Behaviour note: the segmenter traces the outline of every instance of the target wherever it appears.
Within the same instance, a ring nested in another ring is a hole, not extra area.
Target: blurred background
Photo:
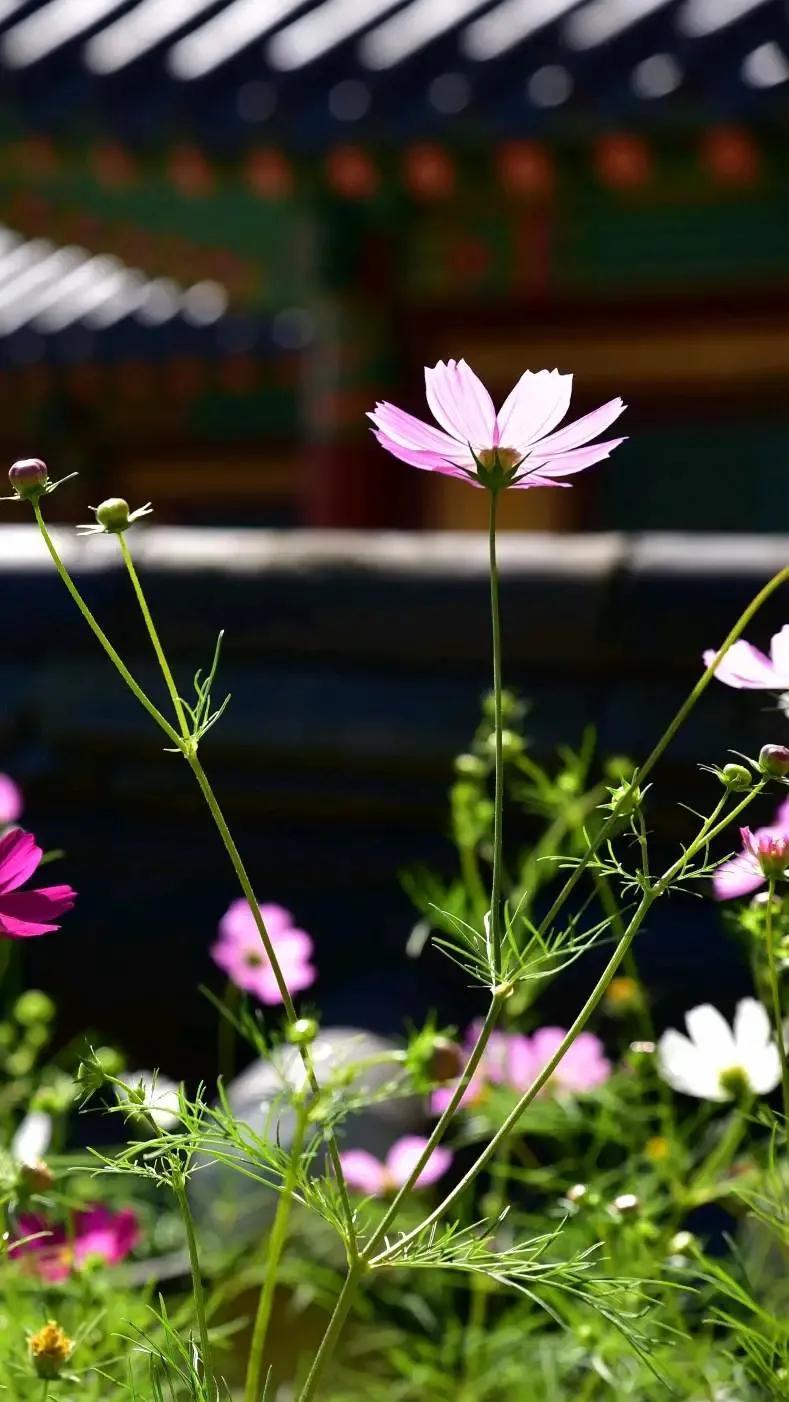
[[[482,494],[387,459],[369,435],[363,413],[382,397],[423,413],[422,366],[464,355],[501,398],[526,366],[575,371],[577,414],[618,393],[628,401],[627,444],[568,491],[506,494],[504,567],[508,681],[537,700],[530,730],[543,756],[594,721],[606,749],[644,754],[697,670],[700,648],[716,642],[786,549],[759,534],[785,529],[789,413],[787,108],[789,47],[782,0],[0,0],[0,439],[5,457],[44,455],[56,476],[78,470],[81,479],[47,501],[52,520],[86,520],[86,505],[112,493],[155,505],[154,527],[136,534],[140,561],[183,677],[209,660],[215,628],[229,628],[225,674],[234,702],[205,752],[265,899],[284,902],[315,935],[329,1014],[392,1029],[436,1003],[447,1017],[477,1011],[460,975],[403,960],[412,914],[397,871],[419,859],[449,865],[445,800],[453,756],[473,733],[489,669],[484,542],[450,533],[481,527]],[[136,1059],[200,1073],[212,1011],[197,998],[169,1017],[176,990],[212,975],[206,947],[234,888],[191,790],[92,645],[13,503],[3,509],[0,760],[27,791],[29,826],[68,852],[69,875],[85,894],[67,934],[28,951],[31,970],[44,985],[66,990],[67,1027],[96,1024],[131,1043]],[[776,736],[775,714],[718,687],[674,766],[678,783],[693,761]],[[112,550],[71,542],[69,560],[121,651],[146,675],[143,640]],[[709,974],[703,949],[672,916],[673,943],[658,943],[666,988],[672,952],[691,1000]],[[712,928],[713,914],[699,905],[694,928]]]

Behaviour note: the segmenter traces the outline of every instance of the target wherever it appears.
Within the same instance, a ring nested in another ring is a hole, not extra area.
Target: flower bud
[[[769,744],[762,747],[759,757],[759,768],[763,773],[772,777],[786,777],[789,772],[789,748],[781,745]]]
[[[286,1035],[289,1042],[296,1046],[309,1046],[314,1042],[319,1030],[317,1020],[303,1016],[288,1026]]]
[[[619,817],[627,817],[638,809],[642,800],[642,794],[640,788],[627,781],[616,787],[609,789],[610,801],[607,807]]]
[[[461,776],[468,779],[484,779],[488,772],[488,766],[484,760],[478,756],[467,752],[456,757],[454,762],[456,773]]]
[[[31,989],[26,991],[19,997],[14,1005],[13,1014],[19,1024],[26,1027],[30,1027],[40,1022],[48,1022],[54,1017],[55,1011],[54,1003],[48,995],[41,990]]]
[[[695,1245],[696,1239],[695,1235],[691,1232],[687,1230],[679,1230],[672,1238],[669,1244],[670,1250],[674,1253],[684,1254]]]
[[[587,1195],[588,1189],[586,1185],[582,1183],[576,1183],[566,1192],[566,1200],[576,1205],[580,1204]]]
[[[23,1163],[19,1170],[19,1185],[26,1193],[46,1193],[55,1183],[55,1174],[43,1159],[37,1159],[29,1163]]]
[[[68,1338],[62,1328],[54,1321],[50,1320],[29,1339],[29,1348],[30,1358],[34,1369],[39,1378],[49,1380],[57,1378],[65,1364],[69,1361],[74,1347],[73,1341]]]
[[[432,1053],[429,1065],[429,1074],[432,1080],[439,1083],[450,1081],[459,1076],[463,1070],[464,1060],[462,1049],[448,1038],[438,1035],[434,1038]]]
[[[624,1216],[636,1213],[640,1207],[640,1201],[637,1195],[633,1193],[625,1193],[616,1197],[611,1205],[619,1214]]]
[[[130,509],[128,503],[120,498],[108,498],[95,509],[95,513],[98,524],[106,531],[110,533],[121,533],[128,529],[131,523],[130,518]]]
[[[751,772],[744,765],[732,762],[725,765],[720,772],[720,777],[725,786],[734,791],[746,791],[752,786],[753,780]]]
[[[42,495],[46,493],[48,486],[48,471],[46,463],[37,458],[16,460],[9,470],[9,481],[13,490],[20,499],[24,500],[35,501]]]
[[[612,979],[604,996],[604,1004],[609,1014],[613,1016],[624,1016],[641,1011],[643,1007],[643,992],[640,984],[635,978],[628,976],[619,976]]]

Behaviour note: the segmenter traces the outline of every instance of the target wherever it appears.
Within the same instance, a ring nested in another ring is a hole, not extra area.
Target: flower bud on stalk
[[[8,475],[11,486],[16,495],[22,500],[35,501],[47,492],[49,484],[48,468],[43,460],[35,458],[17,460],[11,467]]]
[[[100,533],[122,534],[138,519],[152,513],[150,502],[131,512],[128,504],[124,499],[115,497],[104,500],[97,508],[92,508],[96,517],[96,523],[78,526],[78,531],[84,535]]]
[[[720,777],[725,786],[734,791],[746,791],[752,787],[753,779],[750,771],[743,765],[731,762],[725,765],[720,772]]]
[[[317,1020],[307,1017],[301,1017],[288,1026],[286,1033],[287,1040],[292,1044],[298,1046],[309,1046],[314,1042],[319,1030]]]
[[[789,773],[789,748],[783,745],[769,744],[762,747],[759,757],[759,767],[762,772],[771,777],[785,778]]]
[[[73,1352],[74,1344],[55,1321],[51,1320],[29,1338],[30,1358],[34,1369],[39,1378],[49,1380],[57,1378]]]

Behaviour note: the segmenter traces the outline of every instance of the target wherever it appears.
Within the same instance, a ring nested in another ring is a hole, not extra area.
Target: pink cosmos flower
[[[573,376],[555,370],[525,371],[497,412],[488,390],[464,360],[450,360],[425,369],[426,398],[438,428],[384,401],[369,413],[378,442],[398,459],[418,468],[470,481],[474,486],[492,485],[525,488],[540,486],[570,486],[560,480],[608,457],[625,439],[618,438],[598,443],[589,442],[613,423],[626,407],[619,396],[555,432],[569,408]]]
[[[759,649],[741,638],[735,642],[724,656],[715,672],[716,678],[729,686],[739,689],[762,689],[780,692],[789,690],[789,625],[785,625],[772,637],[769,657]],[[718,650],[709,649],[703,653],[704,666],[710,667]]]
[[[714,897],[719,900],[732,899],[749,894],[762,886],[771,877],[781,879],[789,866],[789,798],[780,805],[773,824],[753,831],[748,828],[741,828],[743,851],[717,868],[712,878]]]
[[[24,938],[38,936],[58,929],[57,919],[74,905],[76,893],[69,885],[59,885],[25,891],[17,890],[39,866],[43,853],[32,835],[15,827],[0,838],[0,936],[11,938]]]
[[[0,773],[0,828],[18,822],[23,810],[23,796],[20,789],[8,775]]]
[[[51,1225],[41,1216],[30,1214],[19,1218],[17,1240],[9,1247],[9,1256],[30,1258],[29,1264],[37,1275],[51,1283],[62,1281],[93,1257],[111,1265],[119,1263],[128,1256],[138,1242],[140,1234],[137,1216],[130,1208],[115,1212],[102,1205],[95,1204],[75,1214],[69,1231],[64,1224]]]
[[[219,938],[211,950],[212,957],[238,987],[253,994],[265,1004],[274,1005],[282,1002],[282,997],[247,901],[239,899],[231,904],[219,924]],[[289,991],[294,993],[309,987],[316,979],[316,971],[310,961],[313,953],[313,943],[309,935],[294,926],[292,914],[278,905],[264,904],[260,909]]]
[[[564,1028],[545,1027],[528,1036],[517,1033],[493,1032],[480,1063],[460,1102],[467,1106],[482,1102],[489,1085],[502,1085],[518,1093],[525,1091],[556,1051],[566,1035]],[[604,1054],[602,1043],[593,1033],[581,1033],[564,1056],[544,1088],[542,1094],[575,1094],[593,1089],[607,1080],[611,1073],[611,1066]],[[451,1086],[442,1086],[432,1094],[430,1104],[433,1113],[442,1114],[453,1094]],[[465,1040],[466,1053],[470,1052],[479,1033],[480,1023],[474,1023],[468,1030]]]
[[[407,1180],[427,1145],[427,1139],[419,1136],[405,1136],[393,1145],[383,1162],[366,1150],[354,1149],[343,1152],[340,1156],[344,1177],[349,1187],[369,1196],[383,1196],[400,1188]],[[436,1182],[448,1170],[453,1158],[452,1152],[439,1145],[433,1151],[430,1158],[416,1181],[415,1187],[426,1187]]]

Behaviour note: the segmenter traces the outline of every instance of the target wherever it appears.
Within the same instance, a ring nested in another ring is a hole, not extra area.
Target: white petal
[[[721,1100],[725,1098],[720,1086],[718,1068],[708,1063],[702,1051],[682,1034],[670,1028],[659,1039],[657,1050],[658,1066],[662,1078],[675,1090],[702,1099]]]
[[[781,1078],[781,1068],[777,1045],[773,1042],[757,1052],[752,1052],[743,1064],[750,1087],[757,1095],[766,1095],[773,1091],[780,1082]]]
[[[730,1067],[737,1062],[737,1050],[732,1030],[721,1013],[710,1004],[702,1004],[686,1013],[685,1022],[691,1039],[703,1053],[706,1062],[720,1071]]]
[[[33,1164],[45,1155],[51,1140],[52,1124],[51,1117],[43,1111],[31,1111],[25,1117],[12,1140],[11,1153],[14,1159],[23,1164]]]
[[[772,1038],[770,1018],[763,1004],[757,1000],[749,997],[738,1001],[734,1021],[734,1036],[739,1060],[744,1064],[750,1055],[757,1055],[768,1045]]]

